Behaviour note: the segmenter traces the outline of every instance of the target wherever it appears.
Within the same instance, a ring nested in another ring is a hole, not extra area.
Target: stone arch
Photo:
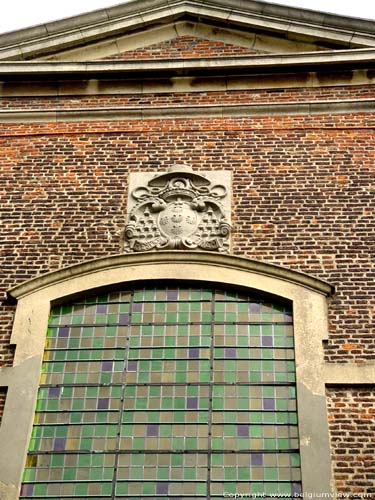
[[[214,283],[239,287],[282,298],[292,302],[294,314],[296,368],[303,488],[304,492],[325,493],[331,491],[331,472],[328,427],[325,400],[326,367],[323,357],[323,341],[328,337],[327,318],[327,298],[334,292],[331,285],[307,275],[256,261],[225,255],[201,252],[164,251],[166,252],[123,255],[116,255],[79,264],[34,278],[10,290],[9,295],[18,301],[11,342],[16,345],[14,366],[3,371],[0,375],[0,385],[8,387],[8,394],[0,434],[0,445],[3,452],[0,458],[0,491],[6,499],[17,499],[32,425],[48,320],[51,305],[108,288],[137,282],[159,280]]]

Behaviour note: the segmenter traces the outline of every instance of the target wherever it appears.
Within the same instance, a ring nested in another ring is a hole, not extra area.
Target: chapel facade
[[[373,498],[375,473],[374,229],[375,22],[256,1],[226,0],[136,0],[113,7],[0,35],[0,148],[3,235],[0,355],[0,497],[4,499],[159,499],[282,498]]]

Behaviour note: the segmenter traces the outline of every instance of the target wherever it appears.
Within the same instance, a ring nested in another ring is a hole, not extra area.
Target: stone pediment
[[[259,33],[255,30],[244,32],[238,29],[230,29],[211,24],[194,23],[182,21],[172,23],[147,29],[136,33],[124,34],[111,41],[107,40],[81,47],[43,58],[45,60],[51,60],[60,61],[64,60],[75,61],[102,60],[134,60],[186,58],[230,57],[242,55],[313,52],[327,50],[326,46],[304,41],[288,40],[283,37],[264,33]]]
[[[218,44],[212,56],[217,56],[221,50],[228,50],[228,46],[237,47],[234,56],[244,51],[260,54],[297,53],[368,48],[375,47],[375,22],[276,5],[255,0],[246,2],[235,0],[212,0],[208,2],[200,0],[136,0],[113,7],[50,23],[0,35],[0,61],[18,61],[22,60],[45,61],[87,61],[126,57],[126,52],[155,50],[158,44],[177,44],[173,41],[185,36]],[[192,57],[205,57],[197,44],[192,52]]]

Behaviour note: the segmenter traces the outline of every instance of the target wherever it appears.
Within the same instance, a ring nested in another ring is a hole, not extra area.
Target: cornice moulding
[[[215,58],[155,60],[129,61],[57,62],[22,62],[18,61],[12,62],[0,62],[0,78],[11,78],[27,76],[32,77],[44,75],[62,77],[93,75],[105,75],[112,76],[117,74],[128,75],[139,73],[143,75],[154,74],[181,75],[197,73],[201,74],[220,73],[252,74],[259,71],[288,71],[302,69],[332,66],[348,67],[369,66],[375,64],[375,49],[362,49],[319,52],[308,52],[297,54],[284,54],[243,56]]]
[[[214,23],[223,23],[227,26],[240,27],[244,29],[256,29],[285,36],[293,40],[300,36],[348,47],[362,47],[375,46],[375,22],[347,17],[282,6],[275,4],[256,1],[230,0],[146,0],[131,2],[105,9],[0,35],[0,59],[25,59],[54,53],[78,46],[95,42],[139,29],[144,29],[156,23],[164,23],[187,16],[210,20]]]

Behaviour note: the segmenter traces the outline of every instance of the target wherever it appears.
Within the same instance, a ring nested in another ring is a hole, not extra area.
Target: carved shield
[[[188,237],[196,231],[198,223],[198,217],[196,212],[191,207],[189,203],[178,201],[169,204],[159,215],[158,220],[158,225],[161,232],[169,238],[175,238]]]

